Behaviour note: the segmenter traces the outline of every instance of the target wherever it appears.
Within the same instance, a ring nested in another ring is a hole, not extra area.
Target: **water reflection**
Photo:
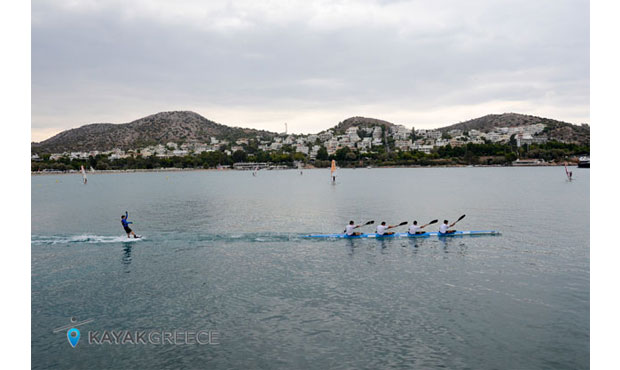
[[[347,246],[348,254],[351,258],[353,256],[354,252],[354,251],[356,247],[355,243],[353,239],[348,239],[347,242]]]
[[[411,249],[413,254],[417,254],[419,249],[419,247],[418,240],[415,238],[410,238],[409,241],[408,245]],[[405,246],[407,245],[402,245]]]
[[[392,240],[381,238],[377,238],[378,243],[381,254],[383,254],[387,253],[387,247],[392,243],[390,243]]]
[[[129,273],[130,271],[128,268],[131,263],[132,259],[131,255],[132,249],[132,243],[123,243],[124,245],[123,249],[122,262],[123,265],[126,266],[126,273]]]
[[[465,255],[467,251],[467,245],[462,239],[462,237],[444,237],[438,239],[445,254],[446,253],[455,252],[460,255]],[[455,246],[459,248],[454,249]]]

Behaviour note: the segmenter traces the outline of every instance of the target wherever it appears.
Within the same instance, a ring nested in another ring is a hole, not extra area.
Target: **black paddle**
[[[423,228],[432,224],[434,224],[438,222],[438,219],[434,219],[436,220],[433,220],[426,224],[420,227],[421,228]]]
[[[467,216],[464,214],[462,216],[457,219],[457,221],[456,221],[451,225],[453,226],[458,222]]]
[[[387,227],[389,228],[387,229],[392,228],[393,228],[401,226],[408,224],[408,221],[404,221],[399,224],[394,226]]]

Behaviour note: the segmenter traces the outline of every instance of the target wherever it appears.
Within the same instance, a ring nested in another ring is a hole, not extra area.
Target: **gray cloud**
[[[285,120],[300,133],[327,128],[350,115],[364,114],[419,126],[448,124],[480,115],[514,110],[575,122],[589,121],[589,5],[588,1],[556,2],[525,1],[379,2],[226,2],[168,2],[164,1],[94,2],[32,1],[32,136],[96,121],[124,122],[161,110],[190,109],[223,123],[278,130]]]

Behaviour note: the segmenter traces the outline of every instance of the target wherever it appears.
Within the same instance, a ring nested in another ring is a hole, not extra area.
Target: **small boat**
[[[543,160],[535,159],[518,159],[512,162],[512,166],[536,166],[543,165],[544,161]]]
[[[578,168],[590,168],[590,157],[588,156],[579,157]]]
[[[428,232],[421,234],[397,233],[386,235],[381,235],[374,233],[365,234],[349,236],[346,234],[324,234],[304,235],[303,238],[344,238],[348,239],[369,238],[376,238],[380,239],[387,238],[398,238],[402,237],[413,238],[424,238],[433,236],[442,237],[476,236],[489,235],[500,235],[500,231],[457,231],[453,233],[448,233],[444,234],[437,232]]]

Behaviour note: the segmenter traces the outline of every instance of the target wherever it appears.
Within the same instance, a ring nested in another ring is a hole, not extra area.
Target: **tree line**
[[[91,156],[87,159],[72,159],[64,157],[57,160],[49,160],[49,154],[42,156],[40,161],[31,161],[31,171],[39,171],[47,169],[60,171],[79,170],[81,166],[98,170],[150,169],[165,168],[215,168],[220,165],[225,166],[240,162],[263,162],[291,166],[296,162],[311,163],[317,167],[328,167],[332,159],[337,161],[340,167],[410,165],[430,166],[437,165],[508,165],[518,158],[525,159],[540,159],[550,162],[563,162],[569,157],[589,155],[590,151],[589,145],[570,144],[552,141],[544,144],[535,144],[518,147],[511,139],[511,143],[505,144],[492,143],[478,144],[469,143],[465,145],[453,147],[449,145],[436,148],[429,154],[419,151],[400,151],[388,150],[382,146],[373,147],[373,152],[362,153],[357,150],[343,147],[330,156],[325,147],[320,147],[315,160],[311,160],[304,154],[297,152],[286,146],[281,150],[268,152],[257,149],[251,153],[239,150],[229,155],[222,151],[203,152],[195,155],[165,157],[147,156],[130,157],[112,160],[106,155]]]

